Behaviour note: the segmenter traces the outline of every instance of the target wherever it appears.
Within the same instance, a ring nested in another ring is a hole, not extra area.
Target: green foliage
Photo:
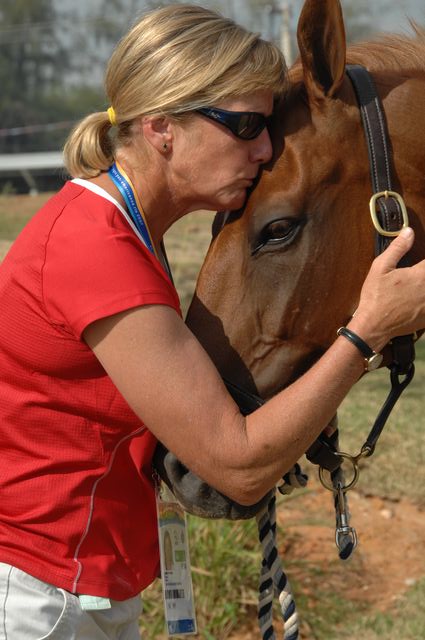
[[[47,122],[45,110],[45,96],[61,83],[62,74],[66,71],[68,63],[68,54],[62,45],[57,31],[54,27],[55,21],[55,10],[51,0],[3,0],[0,9],[0,27],[2,31],[2,37],[0,41],[0,85],[2,89],[2,99],[0,103],[0,118],[3,129],[20,125]],[[25,140],[17,140],[17,138],[1,138],[0,143],[0,152],[15,150],[18,144],[21,150],[26,148]]]
[[[0,27],[2,35],[0,42],[0,85],[2,89],[2,99],[0,103],[0,117],[3,129],[9,129],[35,126],[34,131],[0,137],[0,153],[23,151],[54,150],[61,148],[73,123],[87,113],[104,107],[105,100],[100,83],[93,82],[93,72],[86,84],[79,70],[77,88],[69,82],[81,48],[75,47],[76,32],[71,30],[64,33],[64,26],[75,24],[75,15],[59,15],[53,0],[4,0],[0,6]],[[42,125],[48,125],[65,122],[64,127],[42,129]],[[92,63],[89,56],[85,56],[88,66]]]
[[[29,100],[36,97],[47,87],[51,86],[57,81],[61,74],[61,69],[66,62],[67,56],[59,40],[58,35],[54,28],[55,11],[51,0],[3,0],[0,9],[0,26],[3,30],[0,51],[0,79],[3,95],[19,104],[19,98]]]
[[[326,571],[318,568],[307,559],[293,559],[284,556],[284,565],[290,579],[301,620],[301,636],[310,640],[386,640],[390,637],[398,637],[404,640],[414,640],[425,637],[425,620],[422,614],[425,591],[425,579],[420,581],[394,602],[394,607],[386,613],[374,611],[365,600],[346,598],[347,584],[344,578],[344,572],[350,574],[350,585],[355,575],[356,585],[362,586],[362,571],[358,559],[342,565],[336,556],[330,557]],[[189,524],[193,578],[199,635],[204,640],[225,640],[244,627],[252,628],[250,637],[260,637],[255,617],[258,594],[258,580],[260,564],[260,549],[255,521],[233,523],[208,521],[190,517]],[[161,586],[159,580],[143,593],[144,613],[141,620],[142,637],[146,640],[165,640]],[[277,637],[281,637],[281,627],[279,607],[275,602],[274,621]],[[278,541],[286,540],[290,549],[291,544],[290,535],[278,525]],[[279,509],[285,510],[284,499]]]

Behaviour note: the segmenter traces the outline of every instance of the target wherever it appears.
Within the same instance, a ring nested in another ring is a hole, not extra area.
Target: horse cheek
[[[241,356],[241,345],[233,343],[235,328],[238,338],[251,334],[245,321],[246,315],[242,309],[247,300],[245,288],[241,286],[241,272],[246,264],[246,258],[243,238],[236,227],[236,222],[228,226],[233,228],[229,234],[225,228],[213,242],[209,250],[198,278],[196,289],[187,314],[186,321],[187,325],[198,339],[223,377],[237,382],[247,390],[255,393],[256,389],[253,379]],[[240,332],[241,323],[245,330]]]

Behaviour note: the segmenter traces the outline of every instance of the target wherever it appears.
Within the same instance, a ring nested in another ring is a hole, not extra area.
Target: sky
[[[388,7],[384,12],[381,9],[381,2],[378,0],[370,0],[369,4],[375,15],[377,31],[399,31],[408,29],[408,21],[405,15],[425,25],[425,4],[424,0],[390,0],[386,3]],[[304,0],[292,0],[295,21],[299,14]],[[342,0],[343,8],[346,1]]]
[[[287,57],[290,64],[297,55],[295,32],[298,19],[304,0],[258,0],[258,6],[269,4],[270,10],[264,8],[253,17],[246,8],[255,4],[255,0],[180,0],[215,8],[219,8],[224,14],[236,20],[248,28],[259,32],[266,38],[277,38],[280,22],[275,22],[273,31],[270,13],[272,6],[279,7],[284,2],[288,2],[292,9],[292,51]],[[344,12],[344,6],[368,6],[373,15],[373,30],[384,31],[410,32],[408,16],[425,26],[425,0],[362,0],[341,0]],[[72,6],[77,9],[81,16],[82,21],[94,15],[101,5],[108,7],[107,0],[89,0],[73,0]],[[146,7],[146,0],[127,0],[129,26]],[[53,0],[59,12],[69,10],[69,0]],[[103,76],[104,66],[103,62],[95,73],[96,78],[100,83]],[[111,52],[109,48],[104,55],[105,63]],[[128,28],[124,21],[123,26],[124,32]],[[279,14],[275,14],[276,19],[280,21]],[[74,29],[79,29],[78,24],[74,24]]]
[[[424,0],[374,0],[370,0],[369,4],[375,15],[377,30],[385,30],[400,31],[408,25],[406,15],[416,20],[421,23],[425,24],[425,4]],[[221,0],[220,4],[223,6],[223,12],[231,14],[233,18],[235,13],[240,13],[242,23],[244,19],[245,8],[247,4],[244,0]],[[99,5],[99,0],[73,0],[73,5],[81,8],[83,12],[89,10],[92,5],[94,7]],[[288,0],[293,9],[293,13],[294,27],[303,4],[303,0]],[[214,0],[186,0],[201,4],[212,6],[214,5]],[[63,8],[68,4],[68,0],[54,0],[56,5]],[[269,4],[278,6],[283,0],[270,0]],[[342,0],[342,5],[350,1],[352,5],[357,0]],[[383,1],[385,2],[387,9],[383,12],[381,8]],[[143,0],[140,0],[140,8],[144,5]],[[133,0],[133,3],[136,7],[139,3]]]

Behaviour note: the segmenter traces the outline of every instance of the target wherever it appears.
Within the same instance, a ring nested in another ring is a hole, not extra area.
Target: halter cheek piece
[[[379,255],[387,248],[394,237],[400,232],[401,228],[409,225],[407,210],[402,197],[394,190],[392,176],[393,166],[384,112],[372,78],[366,69],[359,65],[348,65],[345,70],[353,85],[359,106],[368,150],[371,181],[374,194],[370,201],[371,218],[376,231],[375,242],[375,255]],[[414,367],[415,351],[413,334],[394,338],[390,343],[392,358],[390,365],[391,390],[358,456],[353,457],[354,462],[361,457],[368,457],[373,454],[377,441],[394,406],[403,391],[413,379],[415,369]],[[412,264],[410,255],[406,254],[397,266],[401,268]]]

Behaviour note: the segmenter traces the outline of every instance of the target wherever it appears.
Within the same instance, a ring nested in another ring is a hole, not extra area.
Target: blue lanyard
[[[143,241],[149,250],[158,258],[157,254],[154,248],[152,240],[145,220],[144,219],[141,206],[138,202],[137,196],[133,186],[130,180],[120,166],[120,169],[115,161],[108,171],[110,177],[122,195],[127,206],[129,214]]]

